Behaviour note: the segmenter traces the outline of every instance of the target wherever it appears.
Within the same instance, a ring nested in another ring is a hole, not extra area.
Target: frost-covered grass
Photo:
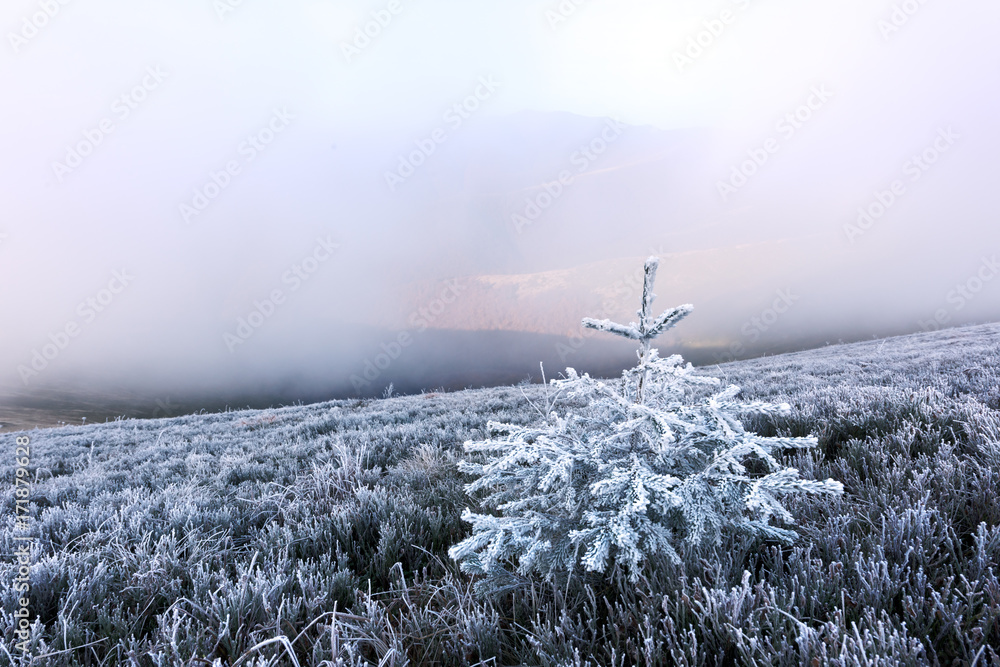
[[[819,446],[784,458],[807,479],[837,479],[845,484],[843,497],[796,497],[786,504],[798,520],[799,540],[793,548],[734,536],[680,566],[658,557],[645,562],[637,584],[596,576],[571,583],[567,591],[539,581],[487,601],[478,599],[446,549],[470,533],[460,514],[469,503],[457,465],[464,440],[484,438],[487,420],[526,424],[538,417],[522,395],[540,398],[541,387],[504,388],[118,423],[31,431],[32,534],[38,538],[31,565],[32,648],[38,665],[326,664],[447,665],[807,664],[1000,664],[1000,500],[1000,325],[994,324],[759,359],[703,369],[743,387],[743,398],[790,402],[791,416],[748,418],[747,427],[764,435],[819,436]],[[2,581],[14,580],[14,486],[3,488]],[[15,659],[12,619],[16,594],[4,583],[0,635]],[[14,434],[1,435],[3,479],[13,480]]]

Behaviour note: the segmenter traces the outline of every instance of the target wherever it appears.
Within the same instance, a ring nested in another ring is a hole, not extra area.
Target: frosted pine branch
[[[651,314],[652,303],[656,296],[652,291],[659,260],[655,257],[650,257],[645,264],[645,273],[641,308],[637,313],[639,323],[633,322],[627,325],[615,323],[608,319],[598,320],[591,318],[584,318],[581,323],[584,327],[611,333],[633,340],[641,341],[646,345],[662,333],[671,328],[693,311],[693,305],[686,304],[667,310],[658,317],[654,319]]]
[[[654,321],[649,330],[650,337],[655,337],[674,327],[681,320],[692,312],[694,308],[692,304],[684,304],[664,312]]]
[[[616,334],[623,337],[634,340],[641,340],[644,336],[636,327],[635,322],[628,325],[623,325],[615,323],[608,319],[598,320],[590,318],[584,318],[581,323],[584,327]]]

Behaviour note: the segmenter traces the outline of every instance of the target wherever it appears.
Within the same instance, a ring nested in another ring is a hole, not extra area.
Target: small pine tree
[[[583,319],[584,326],[639,341],[638,365],[625,371],[616,387],[568,368],[565,379],[550,381],[556,393],[547,397],[542,422],[531,427],[489,422],[490,440],[464,443],[465,450],[493,455],[486,463],[462,462],[459,469],[479,477],[465,487],[469,495],[485,494],[481,502],[497,510],[500,516],[464,511],[462,519],[472,524],[472,534],[448,551],[467,573],[486,575],[479,590],[495,589],[514,575],[506,568],[515,561],[519,575],[571,573],[581,564],[588,571],[605,573],[612,562],[624,567],[634,582],[647,555],[660,552],[679,563],[681,542],[694,546],[720,542],[723,532],[731,529],[790,543],[796,533],[771,522],[795,523],[779,500],[782,495],[795,492],[842,494],[840,482],[802,480],[795,469],[784,467],[774,456],[783,449],[815,447],[817,438],[765,437],[745,431],[739,416],[749,413],[780,415],[790,412],[788,404],[739,403],[734,400],[740,390],[734,384],[718,392],[719,379],[698,375],[678,354],[662,360],[651,343],[694,310],[689,303],[652,317],[653,285],[659,260],[652,256],[645,264],[645,278],[639,322],[622,325],[606,320]],[[560,415],[551,408],[563,395],[586,407]]]

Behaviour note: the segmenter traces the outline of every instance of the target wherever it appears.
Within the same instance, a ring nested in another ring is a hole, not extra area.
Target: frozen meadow
[[[485,438],[487,421],[532,425],[544,390],[531,385],[142,420],[1,434],[3,478],[14,480],[16,437],[29,437],[31,485],[27,531],[17,528],[15,485],[5,487],[2,579],[12,583],[18,575],[16,536],[30,535],[30,648],[37,665],[655,665],[778,664],[849,665],[1000,664],[1000,323],[825,348],[698,369],[744,389],[740,399],[790,403],[791,414],[747,416],[743,426],[764,436],[818,436],[818,447],[787,452],[781,459],[807,479],[841,481],[843,496],[797,496],[787,501],[799,537],[793,545],[733,533],[678,563],[665,555],[644,561],[634,584],[620,571],[607,578],[590,572],[562,586],[534,578],[490,598],[474,593],[476,578],[460,571],[447,549],[471,534],[461,512],[477,501],[464,493],[472,477],[459,471],[465,441]],[[3,586],[2,660],[18,664],[14,586]]]

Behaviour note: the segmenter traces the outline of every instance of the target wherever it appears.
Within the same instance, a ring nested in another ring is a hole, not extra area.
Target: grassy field
[[[637,586],[619,576],[579,578],[565,590],[537,581],[493,599],[480,599],[445,551],[470,529],[458,516],[470,502],[456,467],[465,440],[483,438],[487,419],[526,424],[536,416],[528,401],[541,395],[536,385],[147,420],[130,420],[0,435],[4,515],[0,662],[24,663],[14,628],[17,535],[36,538],[30,556],[30,648],[36,665],[669,665],[757,664],[762,665],[1000,665],[1000,323],[821,349],[704,368],[745,388],[742,397],[790,402],[791,417],[749,420],[747,425],[765,435],[819,436],[820,448],[786,457],[806,478],[842,480],[844,497],[796,498],[787,504],[798,519],[799,541],[792,548],[734,537],[675,566],[665,558],[648,562]],[[27,533],[15,528],[15,438],[30,437],[30,519]]]

